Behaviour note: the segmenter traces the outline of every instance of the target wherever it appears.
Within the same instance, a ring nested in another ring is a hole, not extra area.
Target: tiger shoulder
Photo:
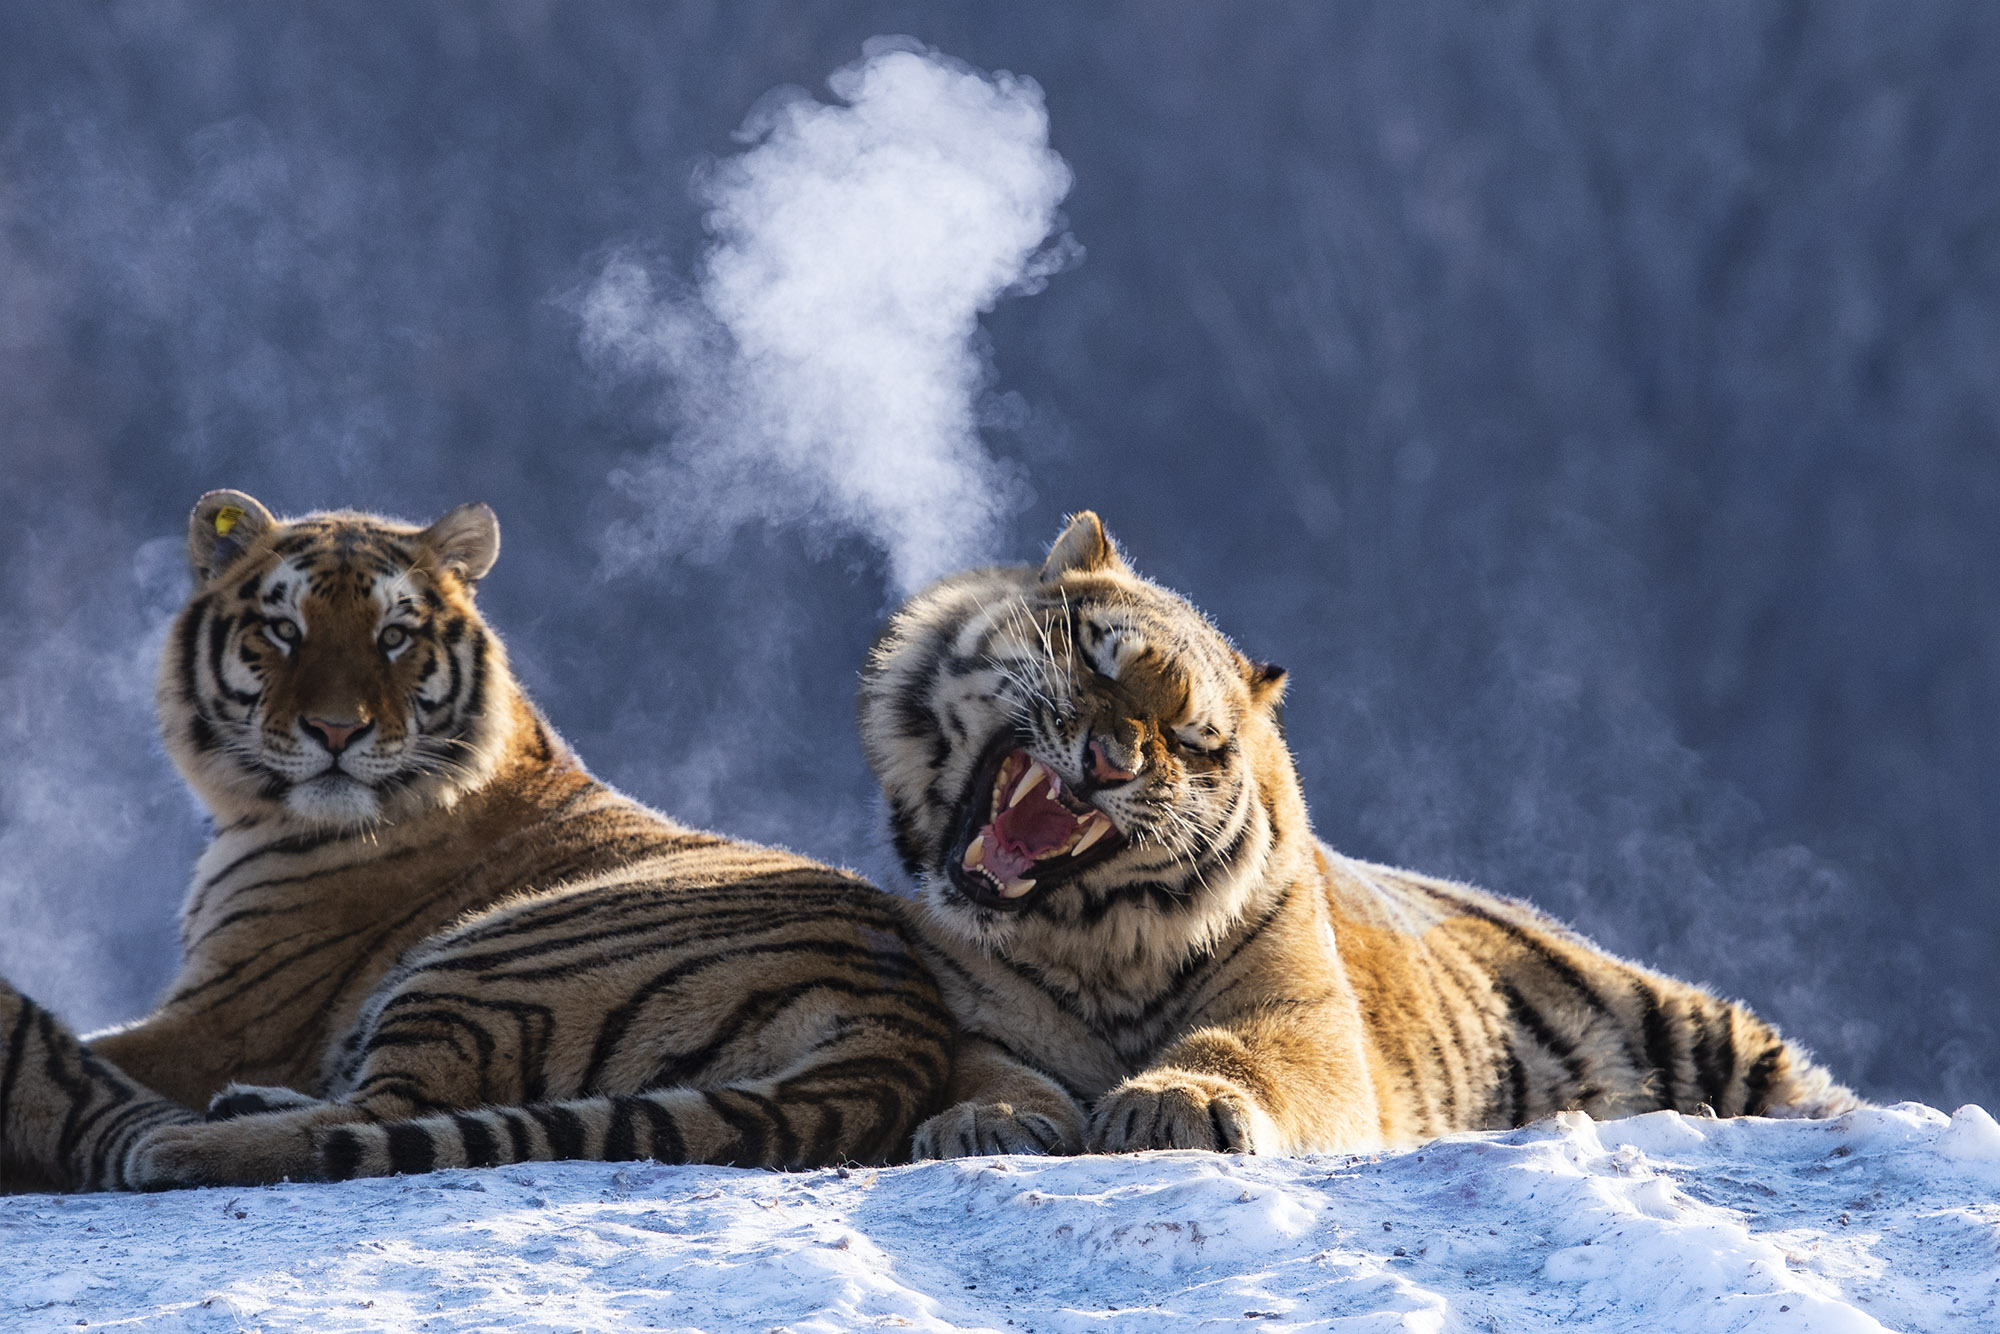
[[[964,1036],[947,1108],[917,1131],[918,1156],[1195,1148],[1266,1152],[1353,1151],[1408,1145],[1451,1131],[1512,1127],[1567,1108],[1606,1118],[1660,1109],[1728,1115],[1827,1116],[1859,1105],[1853,1093],[1747,1007],[1614,956],[1527,905],[1466,886],[1345,858],[1316,839],[1278,715],[1285,673],[1245,657],[1186,599],[1133,573],[1093,513],[1075,515],[1039,566],[968,570],[922,590],[890,618],[864,669],[859,711],[864,749],[885,793],[895,846],[920,891],[909,915]]]

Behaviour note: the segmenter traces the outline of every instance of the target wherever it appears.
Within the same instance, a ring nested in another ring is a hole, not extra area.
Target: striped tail
[[[193,1123],[200,1119],[194,1112],[145,1088],[93,1052],[51,1014],[5,983],[0,981],[0,1143],[0,1191],[49,1190],[105,1190],[130,1188],[125,1168],[131,1148],[148,1132],[163,1126]]]
[[[842,1084],[837,1070],[817,1067],[807,1079],[751,1081],[709,1089],[682,1088],[507,1107],[490,1107],[393,1122],[343,1124],[314,1132],[321,1170],[328,1180],[551,1160],[654,1161],[793,1169],[849,1162],[878,1163],[907,1160],[913,1127],[930,1111],[917,1080],[896,1087],[882,1080],[879,1066],[872,1063]]]

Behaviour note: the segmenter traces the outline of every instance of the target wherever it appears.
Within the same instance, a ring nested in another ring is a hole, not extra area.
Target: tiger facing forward
[[[886,793],[896,848],[921,890],[911,917],[963,1035],[948,1108],[918,1129],[915,1156],[1188,1148],[1263,1152],[1356,1151],[1407,1145],[1450,1131],[1509,1127],[1570,1107],[1604,1118],[1663,1108],[1787,1116],[1832,1115],[1858,1101],[1748,1009],[1613,957],[1524,904],[1432,878],[1346,859],[1315,840],[1278,718],[1283,671],[1246,660],[1188,602],[1132,573],[1092,513],[1070,522],[1040,567],[967,571],[922,591],[893,617],[870,655],[859,700],[863,747]]]
[[[197,503],[189,532],[197,588],[169,634],[157,702],[167,749],[216,822],[182,912],[183,965],[166,998],[148,1018],[80,1044],[44,1011],[0,983],[0,1161],[14,1180],[81,1189],[275,1181],[577,1157],[790,1166],[904,1157],[912,1128],[940,1104],[952,1043],[950,1021],[888,898],[853,876],[786,853],[680,827],[591,778],[526,698],[472,597],[498,552],[498,527],[485,505],[464,506],[424,529],[345,511],[280,522],[250,496],[223,490]]]

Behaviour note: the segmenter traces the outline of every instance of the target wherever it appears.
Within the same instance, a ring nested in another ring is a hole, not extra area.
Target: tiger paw
[[[176,1187],[269,1184],[288,1178],[307,1179],[313,1176],[311,1146],[305,1122],[274,1116],[263,1126],[255,1118],[160,1127],[149,1132],[131,1148],[125,1163],[126,1184],[133,1189],[156,1190]]]
[[[1081,1121],[1069,1125],[1046,1113],[1018,1110],[1009,1103],[979,1103],[967,1101],[956,1104],[921,1124],[913,1137],[912,1158],[918,1160],[1005,1154],[1064,1155],[1077,1153],[1081,1142]]]
[[[149,1132],[131,1149],[125,1163],[126,1186],[139,1190],[158,1190],[178,1187],[236,1184],[227,1172],[227,1155],[220,1140],[204,1125],[162,1127]]]
[[[1184,1071],[1161,1071],[1132,1078],[1103,1096],[1094,1109],[1088,1140],[1089,1152],[1116,1153],[1161,1149],[1189,1149],[1249,1153],[1272,1150],[1277,1142],[1276,1128],[1252,1095],[1238,1084],[1219,1077]]]

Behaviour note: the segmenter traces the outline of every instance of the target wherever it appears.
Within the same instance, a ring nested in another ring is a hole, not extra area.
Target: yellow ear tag
[[[214,528],[218,536],[226,536],[244,516],[245,512],[242,508],[233,506],[224,506],[217,511],[214,518]]]

